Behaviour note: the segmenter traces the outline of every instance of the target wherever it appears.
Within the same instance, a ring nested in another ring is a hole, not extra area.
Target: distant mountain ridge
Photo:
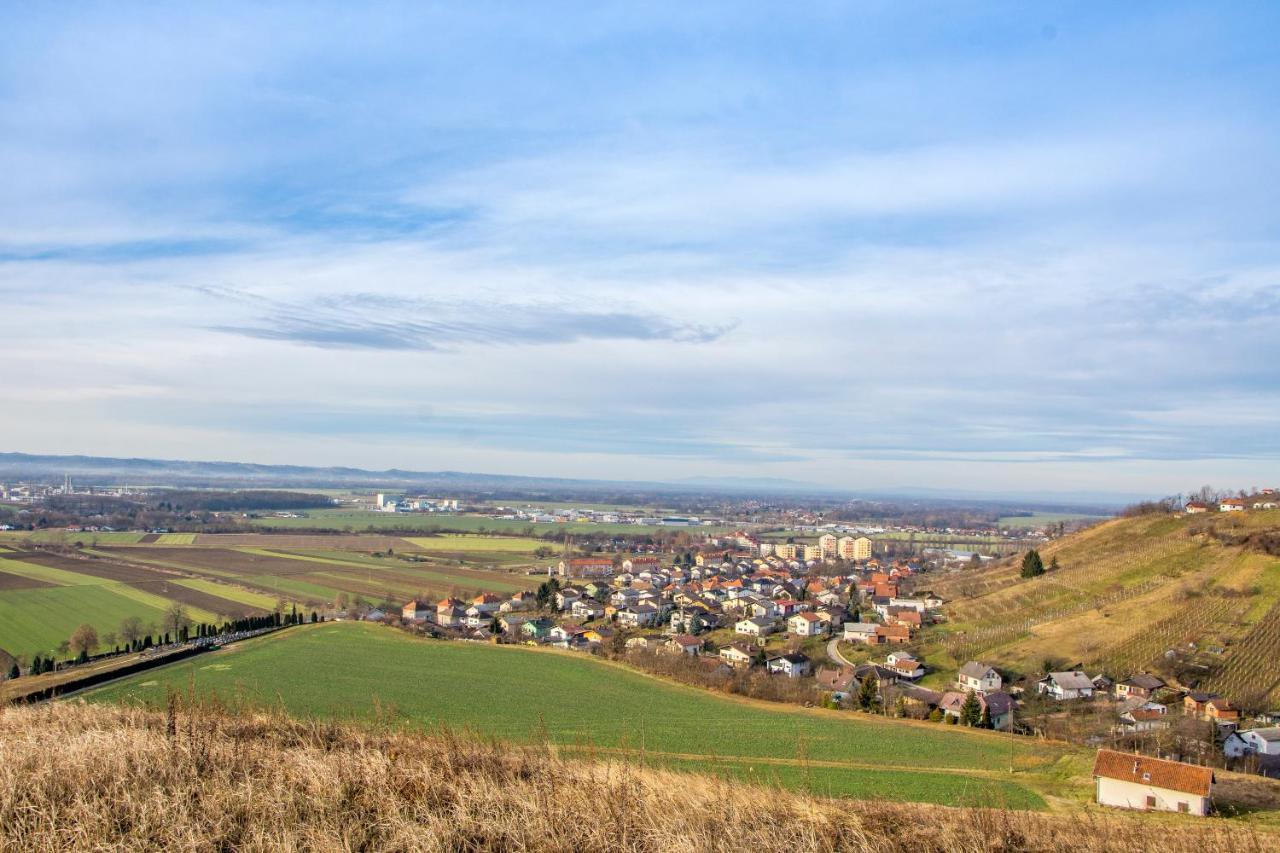
[[[1012,507],[1016,503],[1029,508],[1106,508],[1120,505],[1120,500],[1064,496],[1046,493],[1036,498],[1027,494],[1003,498],[997,493],[972,494],[950,493],[943,489],[851,490],[783,478],[757,477],[691,477],[676,481],[638,481],[547,477],[451,471],[420,472],[395,468],[379,471],[342,466],[305,466],[223,461],[173,460],[0,452],[0,482],[37,479],[50,483],[68,473],[75,481],[96,485],[215,487],[366,488],[370,489],[435,488],[486,490],[518,489],[557,492],[600,490],[621,490],[691,494],[708,493],[783,497],[796,496],[890,501],[969,502]]]

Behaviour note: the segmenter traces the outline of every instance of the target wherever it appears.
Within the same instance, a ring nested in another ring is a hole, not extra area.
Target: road
[[[838,664],[846,667],[853,668],[854,664],[848,661],[840,652],[838,648],[838,644],[840,640],[838,636],[829,642],[827,648],[827,656]]]

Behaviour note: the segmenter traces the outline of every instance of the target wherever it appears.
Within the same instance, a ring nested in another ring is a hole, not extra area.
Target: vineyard
[[[1049,543],[1040,550],[1047,564],[1056,558],[1059,568],[1037,578],[1021,579],[1017,558],[974,570],[960,570],[933,580],[930,586],[947,600],[947,622],[924,640],[936,644],[932,653],[960,661],[982,659],[1017,672],[1037,670],[1049,658],[1080,664],[1120,677],[1149,668],[1172,674],[1177,680],[1237,698],[1280,699],[1280,559],[1238,546],[1220,534],[1280,530],[1280,512],[1248,513],[1245,518],[1203,518],[1169,515],[1116,519]]]
[[[1226,664],[1220,672],[1206,682],[1205,687],[1242,700],[1255,696],[1280,702],[1280,603],[1274,604],[1243,638],[1232,645],[1226,653]]]

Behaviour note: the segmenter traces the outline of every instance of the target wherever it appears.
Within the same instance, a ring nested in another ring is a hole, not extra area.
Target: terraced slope
[[[1208,516],[1149,516],[1112,520],[1051,543],[1041,551],[1047,563],[1056,557],[1061,568],[1036,579],[1020,579],[1017,559],[983,569],[958,571],[933,584],[950,602],[946,609],[951,622],[935,634],[936,653],[954,663],[978,657],[1022,671],[1038,670],[1049,658],[1065,663],[1083,662],[1121,677],[1142,668],[1172,667],[1170,651],[1196,664],[1177,673],[1180,679],[1259,703],[1280,701],[1280,557],[1232,541],[1248,535],[1280,529],[1280,511]]]

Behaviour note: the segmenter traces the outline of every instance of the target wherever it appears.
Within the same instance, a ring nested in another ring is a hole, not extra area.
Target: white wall
[[[1205,815],[1208,811],[1209,799],[1132,782],[1099,777],[1097,781],[1097,799],[1100,804],[1140,810],[1149,810],[1146,797],[1153,796],[1157,799],[1153,810],[1178,812],[1178,803],[1187,802],[1190,814]]]

